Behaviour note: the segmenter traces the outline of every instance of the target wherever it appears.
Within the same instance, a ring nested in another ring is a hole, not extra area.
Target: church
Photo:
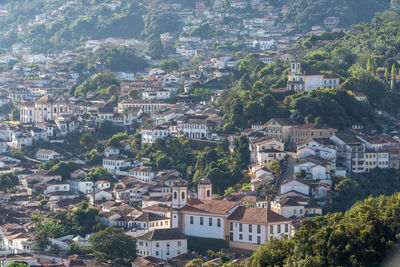
[[[184,235],[196,237],[225,240],[228,246],[232,248],[251,250],[256,250],[259,246],[264,244],[272,238],[280,238],[293,236],[292,221],[272,211],[268,208],[261,208],[242,206],[239,202],[224,200],[212,200],[212,183],[207,179],[203,179],[199,181],[197,188],[197,198],[188,198],[188,188],[186,183],[175,185],[172,189],[172,228],[179,228]]]
[[[297,92],[304,91],[310,91],[319,88],[325,89],[330,88],[338,88],[340,85],[340,79],[331,76],[327,74],[319,73],[311,74],[313,73],[306,73],[301,67],[301,63],[297,62],[293,62],[295,63],[291,63],[291,71],[288,77],[287,88],[288,90],[299,91]]]

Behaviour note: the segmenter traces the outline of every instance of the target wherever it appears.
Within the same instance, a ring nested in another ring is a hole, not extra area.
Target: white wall
[[[183,217],[185,228],[185,234],[189,236],[194,236],[206,238],[225,239],[224,234],[224,218],[222,217],[193,215],[184,214]],[[220,219],[221,222],[220,227],[217,226],[217,219]],[[212,218],[212,226],[209,226],[209,218]],[[203,219],[203,225],[200,225],[200,217],[204,218]],[[190,223],[190,217],[193,216],[193,224]]]

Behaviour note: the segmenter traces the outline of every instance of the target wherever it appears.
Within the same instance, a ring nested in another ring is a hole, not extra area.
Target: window
[[[261,226],[259,225],[257,225],[257,233],[260,234],[261,232]]]
[[[177,199],[177,192],[175,190],[174,195],[174,199]]]
[[[203,217],[200,217],[200,225],[203,225]]]
[[[273,225],[271,225],[270,228],[270,234],[273,234]]]
[[[281,225],[278,225],[277,228],[277,232],[280,233],[281,231]]]
[[[190,216],[190,224],[194,224],[194,220],[193,216]]]
[[[233,223],[230,223],[230,231],[233,231]]]
[[[178,241],[177,244],[178,247],[181,247],[181,241]]]
[[[212,218],[209,218],[209,226],[212,226]]]
[[[159,242],[156,242],[156,247],[159,247]]]
[[[252,235],[249,235],[248,240],[251,241],[252,241]]]
[[[252,233],[252,226],[250,223],[248,226],[248,232],[251,233]]]
[[[159,251],[156,251],[156,256],[160,255],[159,254]]]
[[[243,239],[243,235],[241,234],[239,234],[239,240],[242,240]]]
[[[221,219],[217,219],[217,227],[221,227]]]
[[[240,222],[239,226],[239,230],[241,233],[243,229],[242,228],[242,224]]]
[[[289,230],[289,224],[285,224],[285,232],[288,232]]]
[[[233,241],[233,232],[230,232],[230,241]]]
[[[183,192],[181,193],[182,199],[185,199],[185,192]]]
[[[261,237],[259,236],[257,236],[257,244],[261,244]]]
[[[210,190],[207,190],[207,198],[211,197],[210,196]]]

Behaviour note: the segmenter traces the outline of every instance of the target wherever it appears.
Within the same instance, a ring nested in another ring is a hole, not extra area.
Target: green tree
[[[275,160],[271,161],[268,165],[268,169],[269,169],[276,175],[278,175],[280,172],[281,167],[279,162]]]
[[[82,135],[80,139],[80,144],[86,148],[84,149],[89,149],[90,147],[94,145],[95,141],[95,140],[92,134],[90,133],[86,133]]]
[[[92,236],[90,239],[95,256],[95,259],[99,262],[106,262],[111,261],[114,266],[122,266],[130,264],[130,262],[136,258],[136,240],[119,229],[111,227],[109,227]]]
[[[390,87],[392,91],[393,90],[395,89],[396,81],[396,76],[397,72],[395,64],[393,64],[391,70],[391,83]]]
[[[240,136],[234,142],[234,146],[233,150],[234,152],[233,159],[235,163],[238,167],[245,170],[250,162],[250,158],[249,143],[247,136],[243,135]]]
[[[26,262],[20,261],[15,261],[6,266],[9,267],[29,267],[29,266]]]
[[[51,242],[49,238],[49,234],[46,230],[45,228],[41,227],[37,229],[35,229],[34,238],[34,243],[33,248],[41,253],[43,253],[47,248],[47,247],[51,245]]]
[[[139,99],[141,95],[139,91],[137,90],[131,90],[128,92],[128,96],[132,99]]]
[[[20,119],[20,114],[19,110],[17,106],[14,106],[11,111],[10,114],[10,120],[13,121],[19,121]]]
[[[152,59],[161,59],[162,56],[164,52],[164,48],[162,43],[160,39],[156,39],[158,40],[154,40],[150,41],[148,52]]]
[[[117,85],[113,84],[111,85],[107,88],[107,92],[110,96],[114,96],[118,95],[119,89],[119,87]]]
[[[91,181],[93,183],[92,190],[93,205],[95,208],[96,204],[95,196],[96,190],[96,182],[100,180],[107,180],[111,182],[113,182],[113,178],[112,174],[108,172],[106,168],[102,167],[97,167],[89,170],[89,172],[86,178],[87,181]]]
[[[167,72],[170,72],[177,71],[179,68],[180,67],[178,61],[174,60],[175,59],[171,59],[169,60],[165,60],[160,63],[159,66],[161,69]]]

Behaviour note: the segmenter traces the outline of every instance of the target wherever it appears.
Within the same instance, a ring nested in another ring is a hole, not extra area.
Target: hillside
[[[384,0],[304,0],[274,0],[270,2],[276,5],[288,5],[288,11],[284,17],[283,22],[292,24],[298,32],[307,32],[311,30],[311,26],[316,25],[321,25],[326,17],[338,17],[340,20],[338,27],[342,27],[347,28],[351,25],[361,22],[368,22],[374,16],[376,12],[381,12],[390,8],[390,2],[394,2],[396,1]]]

